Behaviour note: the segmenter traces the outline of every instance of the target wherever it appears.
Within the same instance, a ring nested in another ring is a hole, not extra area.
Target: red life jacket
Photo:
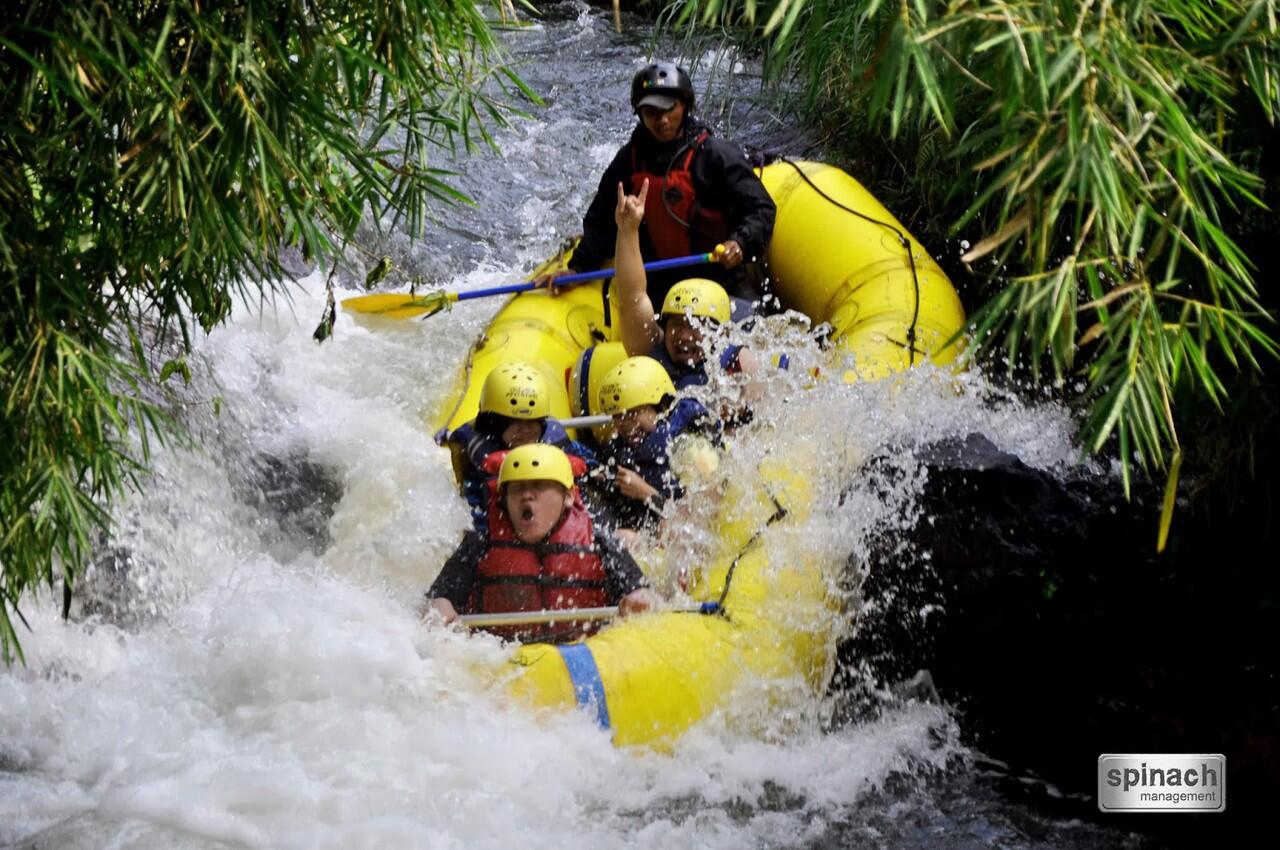
[[[494,613],[600,607],[608,604],[603,561],[595,550],[593,524],[575,487],[573,504],[546,540],[532,545],[519,540],[496,491],[491,495],[488,514],[489,547],[479,563],[468,609],[471,613]],[[551,641],[572,639],[593,632],[600,623],[565,620],[557,623],[488,628],[503,638],[526,641]]]
[[[689,255],[699,251],[709,251],[729,237],[730,230],[723,214],[718,211],[705,209],[698,201],[691,170],[694,155],[699,151],[710,134],[704,130],[689,145],[683,157],[677,152],[665,174],[659,175],[642,170],[634,145],[632,149],[631,193],[638,195],[645,179],[650,183],[645,207],[644,224],[659,260]]]

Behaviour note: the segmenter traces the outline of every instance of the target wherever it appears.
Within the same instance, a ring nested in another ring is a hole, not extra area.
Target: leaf
[[[370,270],[366,276],[364,284],[366,291],[371,290],[384,280],[394,267],[390,256],[384,256],[379,259],[377,264]]]
[[[1175,506],[1180,469],[1183,457],[1181,450],[1175,451],[1166,481],[1160,517],[1156,549],[1158,553],[1163,553],[1166,546]]]
[[[1145,282],[1137,282],[1114,288],[1104,296],[1082,304],[1077,309],[1081,312],[1099,309],[1132,292],[1144,289],[1146,286]]]
[[[1085,333],[1081,335],[1077,342],[1077,346],[1082,348],[1088,345],[1100,337],[1106,331],[1106,327],[1103,322],[1098,322],[1089,327]]]
[[[183,378],[185,383],[190,383],[190,372],[185,360],[185,358],[174,358],[166,361],[162,367],[158,379],[158,383],[164,383],[175,373],[180,374]]]
[[[320,322],[313,333],[313,339],[320,345],[332,335],[336,319],[336,306],[332,286],[327,289],[326,305]]]
[[[1026,228],[1031,218],[1031,211],[1029,206],[1023,206],[1016,214],[1005,223],[997,233],[985,238],[977,243],[974,247],[960,257],[963,262],[970,263],[990,253]]]

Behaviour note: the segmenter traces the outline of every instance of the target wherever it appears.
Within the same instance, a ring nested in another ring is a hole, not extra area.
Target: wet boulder
[[[1107,476],[1032,468],[978,436],[915,450],[928,472],[918,523],[906,534],[894,532],[877,541],[863,581],[864,604],[857,630],[841,649],[842,668],[882,683],[902,681],[921,669],[928,669],[942,699],[960,709],[963,733],[980,750],[1080,793],[1096,789],[1096,756],[1109,752],[1225,752],[1237,803],[1276,785],[1280,777],[1280,677],[1277,663],[1276,570],[1260,567],[1255,546],[1266,529],[1198,527],[1185,510],[1169,551],[1156,554],[1159,489],[1151,485],[1126,502],[1117,481]],[[881,486],[892,487],[896,473],[886,464]]]

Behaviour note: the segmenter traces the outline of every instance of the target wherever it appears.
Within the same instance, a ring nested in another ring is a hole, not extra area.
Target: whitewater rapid
[[[425,321],[358,321],[340,311],[332,340],[317,346],[311,334],[323,311],[326,277],[310,273],[277,304],[238,307],[228,323],[196,341],[191,387],[174,387],[170,403],[192,428],[194,443],[159,448],[143,490],[117,508],[118,525],[69,620],[61,619],[60,595],[45,591],[24,601],[26,665],[0,671],[0,847],[263,847],[582,848],[823,846],[834,824],[874,842],[911,802],[882,803],[897,777],[925,778],[964,768],[970,758],[949,710],[930,704],[904,704],[865,724],[834,725],[831,696],[818,696],[801,712],[749,729],[715,716],[666,752],[617,750],[585,713],[535,714],[509,702],[473,669],[500,665],[505,652],[496,640],[426,627],[414,611],[420,597],[469,523],[445,452],[432,442],[428,423],[449,400],[465,353],[498,304],[477,300]],[[600,11],[565,2],[552,20],[511,38],[525,74],[548,96],[548,109],[499,136],[502,151],[467,159],[458,183],[479,201],[473,210],[445,210],[425,239],[393,236],[374,247],[395,257],[401,282],[410,275],[464,289],[518,281],[574,229],[594,187],[579,176],[600,173],[631,127],[622,95],[630,75],[648,56],[642,37],[613,37]],[[1052,405],[1024,405],[975,374],[952,379],[923,371],[888,384],[802,388],[783,382],[761,419],[793,443],[832,453],[832,471],[810,529],[814,543],[860,557],[876,528],[907,527],[919,518],[911,500],[926,472],[908,456],[899,458],[905,479],[892,503],[857,473],[861,461],[895,446],[978,432],[1038,469],[1076,463],[1068,414]],[[758,339],[818,357],[815,345],[801,336]],[[552,47],[581,53],[571,69],[544,67]],[[337,297],[360,294],[354,276],[339,277]],[[752,87],[749,69],[737,83],[727,71],[724,86]]]

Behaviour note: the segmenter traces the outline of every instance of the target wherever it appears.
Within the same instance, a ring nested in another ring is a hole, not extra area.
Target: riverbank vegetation
[[[433,164],[433,150],[489,142],[488,126],[506,120],[517,100],[537,98],[504,66],[494,29],[512,14],[509,0],[410,0],[389,4],[351,0],[194,0],[49,3],[29,0],[6,4],[0,15],[0,529],[0,656],[22,657],[15,625],[24,592],[61,581],[67,599],[77,570],[110,522],[110,506],[135,480],[147,458],[150,439],[180,437],[180,426],[164,415],[155,384],[189,374],[184,358],[196,327],[208,330],[227,318],[234,298],[274,298],[288,278],[282,252],[293,249],[316,265],[332,261],[365,215],[380,226],[416,228],[430,204],[465,200]]]
[[[1060,391],[1083,411],[1080,441],[1086,450],[1120,457],[1127,492],[1134,469],[1168,475],[1162,546],[1184,450],[1182,435],[1211,408],[1220,417],[1230,410],[1233,390],[1256,387],[1275,366],[1277,339],[1267,266],[1279,228],[1274,161],[1280,105],[1280,25],[1276,0],[1149,0],[1129,4],[1100,0],[688,0],[668,6],[666,18],[674,28],[724,27],[738,42],[762,49],[771,78],[798,84],[807,94],[808,110],[854,167],[927,244],[955,250],[945,258],[974,311],[971,355]]]

